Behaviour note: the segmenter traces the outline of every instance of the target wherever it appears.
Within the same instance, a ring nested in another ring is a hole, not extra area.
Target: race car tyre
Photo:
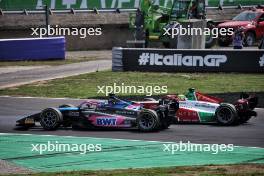
[[[224,126],[232,125],[237,123],[238,117],[236,109],[234,105],[226,103],[221,104],[218,108],[217,108],[215,113],[217,121],[220,125],[226,125]]]
[[[149,132],[157,130],[159,127],[159,118],[156,112],[152,110],[147,109],[142,111],[137,119],[137,125],[140,131],[147,132]]]
[[[161,129],[168,129],[169,127],[173,122],[173,118],[169,116],[165,119],[164,119],[162,123],[161,124]]]
[[[63,118],[62,114],[58,109],[54,108],[49,108],[45,109],[41,112],[40,117],[40,123],[42,127],[46,130],[56,130],[61,124],[63,120]]]
[[[75,105],[69,104],[62,104],[64,105],[60,105],[59,108],[64,108],[73,107],[77,107]]]
[[[173,119],[175,118],[173,115],[173,117],[169,115],[169,111],[168,106],[165,111],[165,109],[156,111],[158,115],[160,123],[159,129],[168,129],[171,124],[173,123]]]
[[[255,39],[255,34],[252,32],[247,32],[245,35],[244,46],[247,46],[245,47],[249,46],[253,46],[255,42],[256,38]]]

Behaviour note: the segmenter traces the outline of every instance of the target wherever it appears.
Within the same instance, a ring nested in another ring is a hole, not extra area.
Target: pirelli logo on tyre
[[[166,66],[177,66],[196,67],[220,67],[220,65],[226,63],[227,61],[227,56],[225,55],[218,55],[210,54],[205,56],[193,55],[174,54],[172,55],[160,55],[162,54],[144,52],[140,55],[139,56],[138,63],[140,66],[153,65],[157,66],[161,66],[165,65]]]

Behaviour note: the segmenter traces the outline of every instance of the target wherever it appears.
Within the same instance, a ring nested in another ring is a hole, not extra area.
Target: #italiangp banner
[[[99,9],[108,8],[137,8],[139,5],[140,0],[0,0],[0,8],[3,10],[21,10],[25,9],[30,10],[42,9],[41,5],[42,6],[47,4],[51,9],[68,9],[72,8],[77,9],[91,9],[95,8]],[[206,0],[206,4],[209,6],[217,6],[220,4],[226,6],[235,6],[240,4],[243,5],[256,5],[260,4],[264,5],[264,0]],[[155,4],[166,7],[170,7],[172,4],[173,0],[152,0],[156,3]]]

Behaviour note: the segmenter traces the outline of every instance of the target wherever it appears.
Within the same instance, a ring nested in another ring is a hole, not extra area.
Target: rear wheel
[[[168,129],[169,127],[173,122],[173,120],[174,118],[170,116],[168,116],[164,119],[163,120],[161,125],[161,129]]]
[[[232,125],[236,123],[238,118],[236,117],[238,117],[237,112],[234,106],[235,105],[224,103],[226,104],[221,104],[217,109],[215,113],[217,120],[217,122],[221,125],[226,125],[224,126]]]
[[[156,112],[152,110],[143,110],[140,114],[138,118],[137,119],[137,125],[140,131],[147,132],[154,131],[158,129],[159,127],[159,120],[158,116]]]
[[[55,130],[61,125],[63,118],[62,114],[61,113],[58,109],[54,108],[46,108],[48,109],[44,109],[41,113],[40,118],[40,123],[42,127],[46,130]]]

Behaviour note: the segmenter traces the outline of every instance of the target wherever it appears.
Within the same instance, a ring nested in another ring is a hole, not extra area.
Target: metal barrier
[[[91,9],[74,9],[74,8],[62,10],[54,10],[49,8],[48,11],[49,9],[50,14],[57,13],[96,13],[113,13],[132,12],[136,12],[137,9],[136,8],[126,9],[118,9],[120,8],[112,9],[95,9],[97,8]],[[25,15],[32,14],[43,14],[47,12],[44,10],[26,10],[28,9],[20,10],[2,10],[0,9],[1,12],[0,15],[9,14],[27,14]],[[226,6],[210,7],[206,7],[206,9],[214,10],[233,9],[254,8],[258,6],[243,6],[239,5],[237,6]]]
[[[162,72],[230,72],[253,73],[264,73],[264,50],[235,50],[231,49],[227,50],[191,50],[169,49],[161,49],[121,48],[113,48],[113,56],[112,67],[113,71],[139,71]]]
[[[27,60],[58,60],[65,59],[65,38],[63,37],[51,37],[49,38],[33,38],[11,39],[0,39],[0,61],[6,61]]]

